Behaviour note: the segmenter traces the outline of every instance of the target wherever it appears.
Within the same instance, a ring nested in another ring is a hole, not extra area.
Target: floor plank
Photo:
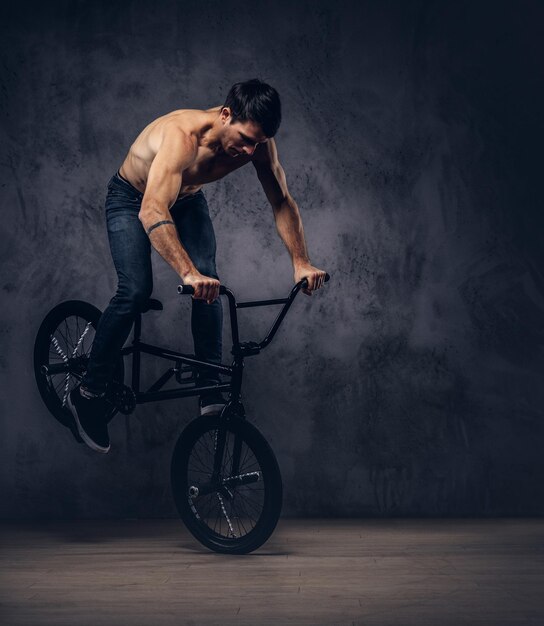
[[[177,520],[5,523],[1,525],[2,555],[0,570],[1,624],[18,625],[195,625],[230,624],[273,625],[438,625],[544,625],[544,521],[534,519],[482,520],[282,520],[268,543],[251,555],[233,557],[215,554],[200,546]]]

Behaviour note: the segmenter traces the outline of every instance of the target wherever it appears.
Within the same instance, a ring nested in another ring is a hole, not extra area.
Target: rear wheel
[[[34,369],[37,386],[43,401],[53,416],[62,424],[70,428],[77,440],[82,441],[74,427],[74,421],[66,402],[69,393],[81,380],[86,371],[90,352],[101,313],[95,306],[83,301],[73,300],[60,303],[47,314],[38,331],[34,347]],[[114,374],[114,380],[122,383],[124,379],[124,365],[122,357],[119,357]],[[115,413],[113,406],[107,420],[112,418]]]
[[[262,545],[272,534],[280,515],[282,503],[282,484],[280,472],[275,456],[267,441],[253,425],[237,417],[226,419],[225,447],[218,476],[213,475],[215,453],[217,449],[220,425],[218,416],[201,416],[190,423],[181,434],[175,447],[171,468],[171,479],[173,495],[180,517],[194,537],[208,548],[217,552],[237,554],[249,553]]]

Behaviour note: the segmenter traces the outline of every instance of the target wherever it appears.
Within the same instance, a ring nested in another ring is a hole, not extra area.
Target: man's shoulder
[[[154,156],[161,155],[172,163],[177,167],[186,166],[195,160],[198,149],[198,143],[196,135],[187,124],[182,122],[175,116],[164,116],[157,125],[154,130],[153,134],[149,136],[149,144],[154,153]]]
[[[163,129],[174,133],[178,131],[184,132],[185,134],[190,135],[198,124],[201,118],[200,113],[203,113],[201,111],[188,109],[179,109],[166,114],[158,119]]]
[[[201,123],[197,115],[193,115],[193,110],[179,110],[160,118],[160,134],[162,139],[167,137],[186,144],[190,144],[196,147],[199,130],[199,126]]]
[[[210,114],[214,109],[207,110],[193,109],[177,109],[159,118],[164,132],[176,134],[180,135],[184,135],[190,139],[192,143],[198,143],[198,138],[206,128],[211,125]]]

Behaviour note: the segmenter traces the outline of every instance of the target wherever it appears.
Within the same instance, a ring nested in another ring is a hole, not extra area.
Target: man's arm
[[[302,290],[308,295],[323,285],[326,272],[313,266],[310,261],[306,245],[302,221],[298,207],[288,190],[284,171],[279,161],[274,140],[272,138],[267,142],[259,145],[252,160],[263,189],[273,209],[276,226],[279,234],[290,254],[293,263],[295,284],[305,277],[308,279],[308,288]]]
[[[196,154],[196,146],[190,137],[175,125],[165,125],[162,142],[149,170],[146,187],[139,214],[139,218],[152,244],[162,257],[169,263],[182,279],[185,284],[192,284],[195,290],[194,297],[212,302],[219,294],[219,281],[210,277],[205,277],[199,273],[180,241],[169,210],[176,200],[182,183],[182,171],[192,163]]]

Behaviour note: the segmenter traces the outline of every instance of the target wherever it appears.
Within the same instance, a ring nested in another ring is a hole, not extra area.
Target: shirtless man
[[[221,364],[222,352],[222,307],[219,291],[220,284],[215,265],[216,239],[202,187],[251,162],[273,209],[277,229],[292,258],[295,283],[307,277],[309,286],[302,291],[308,295],[323,285],[326,272],[310,264],[298,207],[288,191],[284,172],[279,162],[273,137],[282,121],[280,99],[275,89],[256,79],[232,85],[224,105],[205,110],[181,109],[156,119],[143,130],[131,147],[120,169],[109,181],[106,202],[106,216],[111,253],[118,276],[117,292],[100,318],[91,352],[87,371],[80,385],[69,394],[68,404],[82,438],[92,449],[104,453],[109,451],[110,445],[107,427],[105,390],[112,377],[118,355],[130,332],[136,315],[152,293],[151,244],[172,267],[184,283],[194,286],[191,321],[196,358]],[[200,395],[200,414],[219,412],[225,404],[222,394],[216,392]],[[217,374],[199,372],[199,381],[203,384],[218,382]]]

